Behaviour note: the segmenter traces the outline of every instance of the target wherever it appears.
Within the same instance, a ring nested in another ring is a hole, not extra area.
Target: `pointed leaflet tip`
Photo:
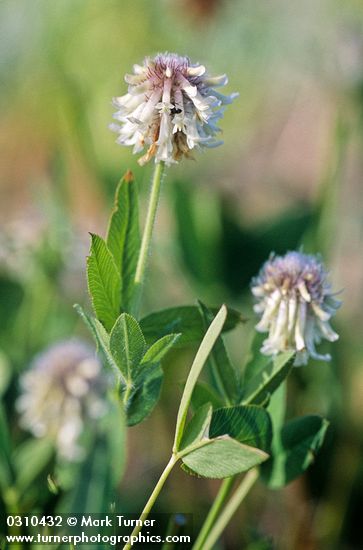
[[[125,182],[130,183],[134,181],[134,176],[131,170],[128,169],[125,174],[123,178]]]

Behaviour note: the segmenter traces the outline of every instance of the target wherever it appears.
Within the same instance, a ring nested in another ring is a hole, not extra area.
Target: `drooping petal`
[[[147,152],[138,160],[141,165],[154,157],[156,162],[162,161],[168,164],[179,161],[183,156],[190,158],[190,152],[196,148],[207,148],[219,146],[224,142],[215,138],[220,129],[217,124],[223,115],[222,105],[230,104],[236,95],[224,96],[215,90],[214,86],[223,86],[228,82],[225,75],[214,77],[208,75],[204,66],[199,64],[192,64],[188,58],[171,53],[159,54],[154,58],[146,58],[143,65],[134,65],[132,74],[126,75],[125,79],[128,85],[128,93],[123,96],[114,98],[113,103],[117,110],[113,117],[121,124],[111,124],[110,129],[118,134],[117,143],[127,146],[132,145],[134,153],[138,153],[148,146]]]
[[[256,330],[268,333],[268,337],[263,343],[261,351],[268,355],[274,355],[288,349],[296,351],[295,365],[301,365],[306,364],[309,357],[326,361],[330,359],[330,354],[319,354],[315,348],[323,338],[331,342],[336,341],[339,335],[330,327],[330,320],[340,305],[338,301],[333,298],[330,285],[327,279],[327,273],[319,257],[296,252],[289,252],[284,256],[276,256],[272,255],[262,268],[259,275],[253,280],[251,290],[257,301],[254,310],[260,317]]]

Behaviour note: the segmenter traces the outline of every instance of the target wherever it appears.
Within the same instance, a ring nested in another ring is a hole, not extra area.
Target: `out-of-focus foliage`
[[[106,128],[112,117],[111,98],[126,92],[123,75],[146,55],[161,51],[177,51],[229,75],[229,90],[241,93],[222,121],[224,145],[169,170],[164,185],[146,293],[145,318],[152,311],[201,299],[210,305],[224,302],[243,311],[249,321],[224,337],[231,352],[230,362],[239,366],[252,337],[253,317],[248,284],[272,250],[278,254],[303,245],[305,252],[322,252],[330,271],[334,288],[343,289],[343,307],[335,320],[341,339],[332,349],[332,364],[311,363],[307,368],[293,369],[289,384],[288,418],[310,413],[328,416],[331,425],[326,443],[307,474],[277,494],[257,488],[225,536],[226,548],[234,548],[237,541],[249,548],[267,548],[271,537],[278,548],[362,548],[363,541],[360,526],[363,497],[362,484],[363,353],[361,336],[363,291],[362,227],[363,67],[363,9],[359,1],[237,0],[137,0],[3,0],[0,5],[0,39],[1,177],[0,200],[0,386],[2,391],[0,472],[2,493],[0,510],[57,509],[63,496],[47,490],[47,474],[53,459],[44,445],[32,451],[29,435],[20,430],[14,404],[18,391],[18,377],[38,351],[57,340],[87,334],[71,305],[75,302],[87,303],[85,264],[89,241],[87,232],[102,233],[118,180],[128,167],[133,169],[145,199],[151,167],[141,171],[130,151],[114,145],[114,135]],[[173,352],[164,365],[165,379],[159,409],[130,433],[132,456],[126,488],[117,496],[124,511],[140,509],[166,456],[189,351]],[[158,510],[180,509],[205,514],[216,486],[175,472],[170,488],[160,498]],[[203,381],[193,399],[205,402]],[[12,484],[18,468],[23,472],[16,492]],[[33,472],[21,467],[30,451]],[[158,433],[157,443],[150,448],[149,433]],[[125,496],[132,486],[133,501]]]

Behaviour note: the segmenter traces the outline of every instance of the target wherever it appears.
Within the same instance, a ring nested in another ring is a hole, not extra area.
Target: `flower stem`
[[[172,469],[178,460],[180,458],[173,454],[170,459],[159,479],[141,514],[140,517],[141,520],[145,520],[148,516],[162,488]],[[130,538],[138,535],[142,528],[142,525],[137,525],[131,533]],[[130,541],[123,548],[123,550],[130,550],[132,546]]]
[[[194,544],[192,550],[203,550],[205,540],[208,536],[209,532],[214,524],[226,500],[230,494],[234,483],[237,476],[232,476],[224,480],[221,485],[218,493],[202,527]]]
[[[211,550],[214,545],[230,521],[232,517],[251,488],[259,476],[258,468],[253,468],[247,473],[227,504],[219,517],[213,526],[203,543],[202,550]]]
[[[154,172],[151,184],[151,190],[146,220],[139,254],[134,281],[135,286],[134,301],[134,312],[137,313],[139,306],[146,268],[149,251],[159,198],[162,178],[164,172],[165,164],[162,162],[158,162],[155,166]]]

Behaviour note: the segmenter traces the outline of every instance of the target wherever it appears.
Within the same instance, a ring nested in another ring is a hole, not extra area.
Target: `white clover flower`
[[[122,124],[111,124],[110,128],[119,134],[117,142],[122,145],[132,145],[134,153],[139,153],[147,146],[147,152],[138,161],[142,166],[154,156],[156,162],[164,161],[168,165],[179,161],[183,156],[190,157],[192,149],[204,147],[214,147],[221,144],[215,137],[220,130],[216,125],[223,113],[222,106],[230,103],[239,94],[223,95],[212,88],[227,84],[227,75],[212,77],[207,74],[204,66],[191,63],[188,57],[182,57],[173,53],[164,53],[152,58],[147,57],[142,65],[134,65],[134,74],[125,76],[125,80],[129,85],[128,94],[113,99],[113,103],[117,110],[113,117]]]
[[[329,354],[324,355],[318,354],[314,346],[324,338],[331,342],[337,340],[338,336],[331,327],[329,321],[340,305],[331,292],[331,288],[327,280],[327,273],[322,263],[318,257],[297,252],[289,252],[283,256],[272,256],[263,266],[259,274],[252,282],[252,292],[259,302],[253,308],[262,317],[256,326],[256,330],[260,332],[268,332],[268,337],[264,340],[261,352],[267,355],[273,355],[286,350],[297,350],[295,365],[306,364],[309,356],[315,359],[327,361],[331,359]]]
[[[85,344],[77,340],[70,340],[53,345],[35,358],[29,370],[22,375],[20,382],[22,392],[16,403],[17,409],[21,414],[20,425],[31,432],[36,437],[48,437],[54,441],[59,456],[71,461],[77,460],[82,457],[82,449],[78,441],[83,429],[85,421],[101,417],[106,411],[106,403],[104,399],[105,387],[105,382],[101,374],[101,365],[90,348]]]

